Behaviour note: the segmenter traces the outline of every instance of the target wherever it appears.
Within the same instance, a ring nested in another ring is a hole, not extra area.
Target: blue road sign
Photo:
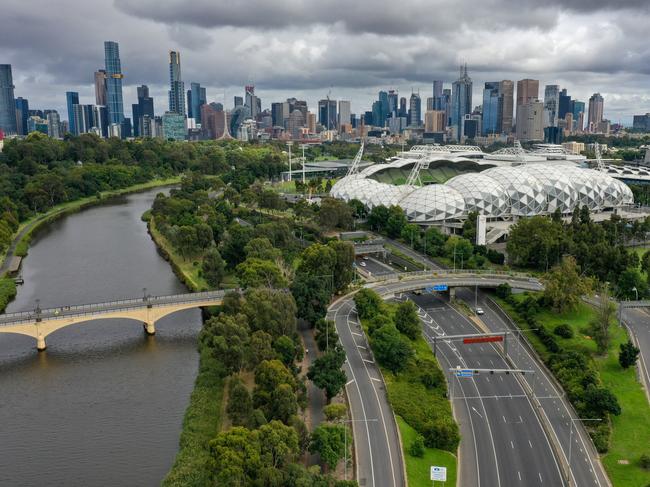
[[[439,285],[434,285],[433,288],[434,291],[447,291],[448,289],[448,285],[444,284],[437,284]]]
[[[473,370],[469,369],[460,369],[456,371],[456,376],[465,378],[468,377],[473,377]]]

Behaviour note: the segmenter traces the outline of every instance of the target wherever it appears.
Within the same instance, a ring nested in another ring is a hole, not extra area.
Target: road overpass
[[[0,333],[9,333],[20,334],[32,337],[36,340],[38,351],[46,350],[46,337],[52,333],[68,326],[85,323],[93,320],[118,318],[136,320],[142,323],[147,334],[155,335],[155,323],[160,319],[175,312],[187,309],[221,304],[224,296],[229,290],[212,291],[163,296],[153,296],[145,295],[139,298],[99,303],[43,309],[37,308],[32,311],[19,312],[6,314],[0,314]]]

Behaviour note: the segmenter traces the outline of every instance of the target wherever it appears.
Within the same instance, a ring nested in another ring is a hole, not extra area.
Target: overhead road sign
[[[505,336],[501,335],[495,336],[488,336],[476,337],[464,338],[463,341],[464,344],[487,343],[494,342],[503,342]]]

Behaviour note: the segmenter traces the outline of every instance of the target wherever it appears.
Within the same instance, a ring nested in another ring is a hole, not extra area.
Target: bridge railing
[[[443,269],[445,270],[431,270],[408,272],[383,274],[376,276],[370,276],[368,279],[369,282],[379,282],[396,281],[414,278],[427,277],[444,277],[448,275],[457,276],[476,276],[487,277],[492,276],[501,278],[506,277],[515,280],[525,280],[531,282],[539,282],[538,279],[524,273],[511,271],[485,270]]]
[[[119,300],[108,302],[40,309],[38,313],[36,310],[4,314],[0,314],[0,326],[32,322],[38,318],[43,319],[63,319],[75,316],[86,316],[106,312],[144,308],[150,306],[154,307],[162,305],[177,304],[186,304],[212,298],[222,298],[228,292],[237,289],[222,290],[159,296],[149,296],[140,298]]]

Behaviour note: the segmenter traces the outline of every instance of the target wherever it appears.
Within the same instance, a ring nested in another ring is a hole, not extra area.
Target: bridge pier
[[[37,340],[37,349],[39,352],[44,351],[45,351],[47,347],[46,346],[45,337],[42,335],[38,335]]]
[[[155,326],[153,322],[149,323],[150,322],[144,322],[143,325],[144,330],[147,335],[155,335]]]
[[[454,287],[449,287],[449,301],[451,302],[455,299],[456,293],[456,288]]]

